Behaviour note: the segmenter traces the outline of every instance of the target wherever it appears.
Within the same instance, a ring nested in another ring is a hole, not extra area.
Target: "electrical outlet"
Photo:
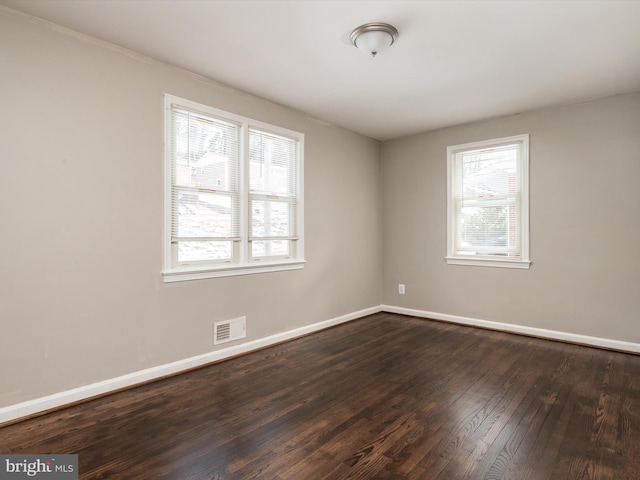
[[[405,285],[403,284],[399,284],[398,288],[399,294],[405,295]]]

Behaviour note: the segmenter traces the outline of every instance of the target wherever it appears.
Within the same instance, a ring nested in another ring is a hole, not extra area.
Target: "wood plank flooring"
[[[640,356],[602,350],[436,322],[392,314],[380,313],[284,344],[22,422],[0,428],[0,453],[78,453],[81,479],[170,479],[174,480],[249,479],[286,480],[343,479],[443,480],[480,479],[552,480],[579,479],[640,480]]]

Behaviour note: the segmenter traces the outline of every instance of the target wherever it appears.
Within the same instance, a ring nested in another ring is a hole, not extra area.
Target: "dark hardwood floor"
[[[264,350],[1,428],[0,453],[78,453],[81,479],[266,479],[270,480],[361,479],[414,479],[418,480],[499,479],[538,480],[593,479],[640,480],[640,356],[621,353],[381,313]]]

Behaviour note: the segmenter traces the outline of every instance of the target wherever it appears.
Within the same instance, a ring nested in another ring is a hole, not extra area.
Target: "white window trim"
[[[529,269],[531,263],[529,255],[529,134],[513,136],[473,142],[447,147],[447,254],[445,258],[447,264],[452,265]],[[522,142],[522,155],[521,166],[522,186],[519,216],[521,228],[520,232],[521,238],[521,258],[480,257],[455,254],[455,205],[453,194],[455,187],[455,173],[454,158],[456,153],[461,150],[488,147],[513,142]]]
[[[246,275],[302,269],[305,263],[304,252],[304,134],[231,113],[169,94],[164,94],[164,202],[163,265],[162,276],[165,283],[242,275]],[[171,174],[172,162],[170,145],[167,144],[171,134],[171,104],[178,104],[200,112],[222,118],[241,125],[240,162],[240,178],[242,182],[240,206],[240,234],[243,239],[240,243],[239,264],[196,264],[184,266],[172,266],[171,221]],[[249,247],[248,202],[249,196],[245,146],[248,142],[249,129],[252,128],[270,132],[297,140],[299,162],[297,171],[298,199],[297,221],[298,233],[295,258],[288,259],[282,258],[250,260]]]

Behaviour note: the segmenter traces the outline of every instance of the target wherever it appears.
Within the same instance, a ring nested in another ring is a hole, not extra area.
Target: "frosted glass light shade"
[[[391,25],[383,23],[372,23],[361,25],[352,32],[350,37],[353,43],[357,48],[365,53],[374,57],[381,51],[387,48],[394,43],[398,35],[397,30]]]

